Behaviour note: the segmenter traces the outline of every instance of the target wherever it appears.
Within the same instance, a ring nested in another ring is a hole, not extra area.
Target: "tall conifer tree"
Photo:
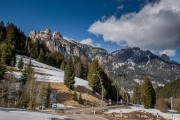
[[[153,108],[156,102],[156,94],[151,82],[149,78],[147,77],[146,77],[143,84],[142,83],[141,90],[141,101],[145,108]]]
[[[73,90],[74,89],[75,79],[74,67],[73,66],[72,58],[71,57],[67,60],[67,64],[65,68],[64,75],[64,83],[69,89]]]

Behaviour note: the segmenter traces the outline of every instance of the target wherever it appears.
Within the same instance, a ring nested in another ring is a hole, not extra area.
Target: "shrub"
[[[170,103],[164,99],[162,98],[161,98],[156,101],[156,105],[157,109],[158,109],[163,112],[166,112],[169,108],[170,110]]]

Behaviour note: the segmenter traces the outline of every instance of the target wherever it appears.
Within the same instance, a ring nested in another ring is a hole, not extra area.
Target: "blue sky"
[[[133,47],[136,45],[143,49],[149,49],[153,51],[158,54],[161,53],[166,53],[170,55],[173,60],[180,61],[180,54],[178,46],[164,47],[159,46],[153,47],[146,47],[146,44],[137,44],[141,39],[135,36],[135,30],[132,34],[127,28],[123,28],[121,22],[125,22],[122,20],[123,16],[130,16],[130,13],[135,13],[137,14],[142,11],[142,9],[150,4],[156,0],[2,0],[0,7],[0,20],[2,20],[6,23],[9,21],[17,25],[27,36],[31,30],[43,30],[49,27],[53,31],[59,31],[62,35],[75,40],[79,42],[83,40],[89,44],[96,46],[100,46],[106,49],[110,52],[121,48],[127,45]],[[129,28],[130,28],[138,23],[134,23],[128,22]],[[130,42],[131,36],[137,39],[133,42]],[[144,41],[149,45],[156,46],[152,42],[148,42]],[[122,27],[124,31],[117,31]],[[113,25],[117,27],[115,32]],[[137,17],[132,15],[132,19]],[[130,33],[127,38],[126,33]],[[120,37],[122,33],[122,38]],[[161,46],[166,46],[165,44]]]

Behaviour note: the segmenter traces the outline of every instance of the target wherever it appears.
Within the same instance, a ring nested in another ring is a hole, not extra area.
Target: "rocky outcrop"
[[[48,29],[44,30],[46,31],[34,31],[30,32],[29,37],[34,41],[38,40],[45,43],[47,47],[48,47],[50,51],[62,52],[64,55],[71,56],[84,56],[88,58],[90,62],[93,58],[95,58],[97,54],[108,54],[107,51],[101,48],[93,47],[88,45],[82,44],[76,42],[71,40],[67,40],[63,38],[59,32],[53,32],[53,33]]]

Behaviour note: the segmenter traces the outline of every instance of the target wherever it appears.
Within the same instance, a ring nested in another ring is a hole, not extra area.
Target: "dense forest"
[[[177,78],[177,79],[164,85],[164,87],[160,87],[156,89],[157,94],[157,98],[170,98],[171,97],[176,98],[180,98],[180,78]]]

